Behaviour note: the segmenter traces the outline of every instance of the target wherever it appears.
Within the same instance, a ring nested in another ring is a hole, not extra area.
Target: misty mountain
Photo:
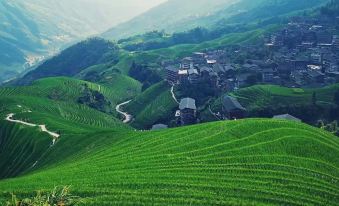
[[[22,71],[39,60],[43,59],[46,55],[55,53],[60,49],[73,42],[100,33],[117,24],[127,20],[145,11],[162,0],[152,0],[142,4],[137,0],[116,1],[108,0],[71,0],[5,0],[0,2],[0,82],[9,78]]]
[[[191,0],[168,0],[168,1],[156,7],[145,13],[138,16],[127,22],[121,24],[109,30],[103,34],[104,37],[118,39],[154,30],[165,30],[168,32],[172,32],[186,30],[198,26],[195,22],[197,19],[208,16],[216,12],[222,8],[228,7],[239,0],[201,0],[197,1]]]
[[[113,62],[118,61],[119,50],[116,45],[109,41],[104,40],[99,38],[92,38],[82,41],[64,50],[59,54],[49,59],[39,66],[34,70],[27,73],[24,77],[20,79],[17,83],[22,85],[31,83],[31,82],[40,78],[48,77],[63,76],[67,76],[71,77],[77,74],[83,70],[89,67],[97,64]]]
[[[256,20],[274,17],[274,16],[281,15],[296,11],[310,8],[321,4],[328,1],[326,0],[303,0],[299,1],[291,0],[215,0],[202,0],[198,1],[192,0],[170,0],[145,13],[138,16],[129,21],[112,28],[103,34],[104,38],[118,39],[155,30],[159,31],[164,30],[168,33],[187,31],[196,27],[213,28],[220,26],[225,26],[225,24],[246,23]]]

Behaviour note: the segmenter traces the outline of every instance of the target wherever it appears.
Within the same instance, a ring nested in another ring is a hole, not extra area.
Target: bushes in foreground
[[[35,197],[22,199],[22,200],[18,199],[13,193],[12,195],[12,199],[6,203],[6,206],[74,206],[78,204],[80,199],[76,196],[72,196],[70,193],[70,187],[64,186],[66,187],[56,187],[50,192],[45,193],[40,191],[38,191]]]

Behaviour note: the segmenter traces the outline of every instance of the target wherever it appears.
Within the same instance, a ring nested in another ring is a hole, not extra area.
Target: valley
[[[46,42],[56,37],[64,38],[82,30],[104,32],[100,37],[77,36],[82,40],[48,56],[31,52],[23,58],[29,71],[3,84],[0,89],[0,205],[11,206],[66,205],[92,206],[99,205],[261,205],[265,206],[282,205],[298,206],[303,205],[336,206],[339,201],[339,75],[339,49],[338,45],[339,25],[339,1],[335,0],[278,0],[214,0],[210,1],[172,0],[161,2],[149,10],[131,0],[114,7],[117,14],[134,10],[142,13],[131,20],[126,20],[104,33],[112,14],[82,16],[94,2],[90,2],[83,8],[75,7],[79,2],[29,0],[25,4],[52,24],[56,16],[75,28],[61,24],[62,32],[53,32],[51,27],[43,36]],[[3,7],[15,9],[21,1],[0,2],[0,12]],[[113,8],[112,3],[107,2],[107,7],[101,13]],[[0,65],[4,64],[1,57],[10,55],[9,50],[0,57]],[[58,9],[47,15],[46,11],[54,7]],[[3,30],[0,23],[0,47]],[[123,20],[128,14],[120,14]],[[63,14],[72,14],[66,18]]]
[[[46,1],[42,0],[5,0],[0,2],[0,82],[16,77],[31,68],[31,56],[37,56],[49,58],[50,54],[63,49],[81,40],[101,33],[113,26],[129,19],[136,15],[161,2],[161,0],[156,0],[135,6],[133,5],[136,0],[129,0],[123,4],[116,4],[112,1],[106,0],[93,1],[83,0],[65,1],[67,0],[50,0]],[[123,8],[129,12],[122,12]]]

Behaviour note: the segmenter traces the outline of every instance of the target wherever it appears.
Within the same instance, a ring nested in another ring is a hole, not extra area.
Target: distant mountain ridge
[[[152,9],[145,13],[138,16],[127,22],[121,24],[109,30],[103,34],[103,37],[110,38],[118,39],[154,30],[165,30],[169,32],[181,31],[193,28],[199,25],[193,23],[197,20],[197,19],[211,15],[222,8],[227,7],[240,0],[201,0],[197,1],[187,0],[170,0]]]
[[[246,23],[258,19],[269,18],[276,15],[282,15],[287,13],[310,8],[317,6],[328,1],[329,0],[301,0],[296,2],[295,0],[238,0],[203,0],[199,1],[189,0],[170,0],[145,13],[136,17],[129,21],[116,26],[101,35],[105,38],[117,40],[123,38],[156,30],[160,31],[164,29],[167,33],[182,32],[198,27],[213,28],[227,24]],[[282,8],[280,12],[277,8]]]

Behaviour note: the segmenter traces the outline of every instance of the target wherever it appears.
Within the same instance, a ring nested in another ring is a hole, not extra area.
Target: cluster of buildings
[[[339,23],[339,18],[333,19],[321,16],[317,18],[309,17],[295,17],[291,18],[289,23],[282,28],[272,33],[263,36],[262,41],[258,41],[255,45],[230,45],[222,49],[208,50],[201,52],[196,52],[191,55],[184,58],[169,62],[162,62],[166,75],[166,80],[172,85],[181,85],[181,88],[193,87],[197,85],[202,84],[210,89],[215,89],[218,94],[231,92],[240,88],[250,86],[257,84],[271,84],[289,87],[321,87],[339,82],[339,37],[338,33]],[[217,114],[220,119],[239,119],[244,118],[246,114],[246,110],[236,99],[229,96],[224,96],[222,106],[222,114]],[[193,124],[197,122],[197,108],[196,101],[191,98],[186,98],[181,100],[178,112],[176,114],[180,124],[185,125]]]
[[[285,27],[273,33],[264,36],[262,43],[257,45],[235,46],[230,46],[224,49],[196,52],[189,56],[177,61],[168,63],[164,63],[166,78],[170,83],[175,84],[193,85],[208,82],[211,88],[219,89],[223,91],[232,91],[239,88],[259,83],[280,85],[290,87],[319,87],[339,82],[339,35],[336,35],[339,22],[332,19],[322,18],[314,19],[310,17],[293,17]],[[239,57],[244,58],[242,61],[238,61]]]
[[[272,64],[266,78],[263,80],[272,81],[272,78],[280,78],[282,82],[275,82],[284,86],[299,87],[318,87],[335,83],[339,81],[339,37],[337,29],[339,25],[338,17],[336,20],[321,16],[319,18],[305,17],[295,17],[282,29],[272,34],[265,36],[265,45],[267,53],[266,57],[266,61],[270,61]]]
[[[181,60],[177,65],[170,65],[165,68],[167,81],[173,84],[184,84],[182,85],[190,84],[195,85],[200,83],[205,80],[210,81],[211,86],[216,87],[218,86],[218,75],[212,68],[217,61],[211,58],[211,60],[207,59],[206,54],[204,53],[195,53],[190,57],[186,57]]]

